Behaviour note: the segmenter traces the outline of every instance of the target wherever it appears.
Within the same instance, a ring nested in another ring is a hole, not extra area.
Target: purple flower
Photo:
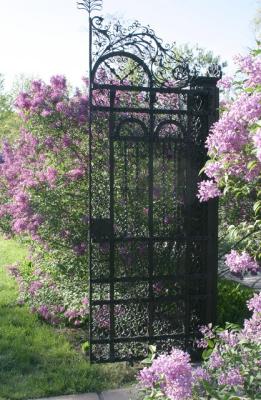
[[[39,289],[43,287],[43,283],[40,281],[33,281],[33,283],[32,281],[28,290],[29,293],[33,296],[35,296]]]
[[[64,311],[64,316],[68,318],[69,320],[70,321],[77,318],[79,316],[79,312],[78,311],[73,309],[71,309],[67,310],[65,313]]]
[[[85,173],[85,171],[81,168],[75,168],[77,169],[73,169],[67,173],[67,176],[73,181],[75,181],[84,177]]]
[[[230,89],[233,83],[233,78],[229,77],[223,77],[220,81],[219,79],[217,86],[222,89]]]
[[[67,134],[65,134],[62,139],[63,145],[66,147],[70,147],[72,145],[72,141],[71,137]]]
[[[47,305],[41,305],[38,309],[38,313],[46,320],[48,320],[50,317],[50,313]]]
[[[44,140],[44,144],[45,144],[47,148],[52,149],[54,145],[54,138],[50,136],[49,136]]]
[[[87,307],[88,305],[89,307],[89,299],[86,297],[85,296],[82,300],[82,304]]]
[[[252,139],[256,149],[256,154],[259,161],[261,162],[261,129],[258,129],[254,135]]]
[[[138,377],[141,384],[146,388],[152,388],[159,384],[162,392],[172,400],[182,400],[189,399],[191,395],[193,379],[192,374],[192,367],[190,363],[190,358],[188,354],[178,349],[173,349],[169,355],[164,354],[155,359],[149,368],[144,368],[140,373]]]
[[[234,58],[237,64],[239,65],[243,72],[247,74],[247,79],[245,83],[246,88],[247,87],[254,87],[259,84],[261,83],[261,61],[259,57],[254,57],[250,55],[244,56],[239,55]]]
[[[15,105],[17,108],[22,109],[29,110],[31,106],[31,102],[29,94],[24,92],[21,92],[18,96],[15,101]]]
[[[234,250],[233,250],[228,254],[227,254],[225,258],[225,262],[231,273],[243,275],[247,272],[257,273],[258,269],[259,271],[259,266],[257,262],[252,259],[250,255],[247,252],[243,251],[240,255],[240,253]]]
[[[230,331],[226,330],[223,331],[218,334],[218,335],[224,342],[226,344],[230,347],[234,347],[238,344],[239,340],[239,337],[237,332]]]
[[[161,295],[164,289],[164,287],[162,283],[160,282],[155,283],[153,285],[153,289],[154,293],[159,295],[160,293]]]
[[[13,265],[8,266],[8,270],[10,274],[11,275],[16,278],[20,276],[20,271],[18,265],[15,264]]]
[[[57,111],[66,115],[68,114],[69,110],[68,105],[62,101],[61,101],[57,103],[56,106],[56,111]]]
[[[261,291],[259,294],[255,294],[251,299],[247,301],[247,305],[249,310],[252,311],[259,313],[261,313]]]
[[[200,202],[204,202],[216,197],[218,197],[221,195],[221,191],[219,190],[215,181],[213,180],[204,180],[198,184],[199,189],[197,197],[199,198]]]
[[[67,86],[66,79],[64,76],[60,75],[56,75],[56,76],[51,77],[50,81],[52,88],[57,90],[57,89],[62,91],[66,89]]]
[[[195,383],[199,380],[209,381],[210,380],[210,376],[208,372],[203,368],[201,367],[197,367],[193,372],[193,379]]]
[[[209,361],[209,366],[211,369],[220,368],[224,363],[224,361],[222,357],[219,352],[215,351],[211,354]]]
[[[218,384],[224,386],[222,385],[231,386],[241,386],[244,384],[244,380],[242,375],[241,374],[239,369],[237,368],[231,368],[231,369],[226,371],[226,372],[220,374],[218,378]]]
[[[76,254],[76,255],[81,256],[85,254],[87,249],[87,247],[85,243],[81,243],[76,245],[73,247],[73,249]]]
[[[42,118],[43,117],[47,117],[51,115],[52,115],[53,111],[52,113],[52,110],[48,109],[44,109],[41,113]]]
[[[57,179],[58,173],[59,172],[55,169],[51,167],[48,167],[48,168],[45,174],[46,179],[50,186],[50,187],[54,187],[55,184]]]
[[[210,162],[206,165],[205,170],[205,174],[210,178],[214,178],[214,179],[220,176],[220,174],[222,171],[221,163],[219,162]]]

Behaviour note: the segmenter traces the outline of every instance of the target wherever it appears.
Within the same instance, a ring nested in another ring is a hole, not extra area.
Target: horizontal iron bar
[[[132,356],[120,358],[121,357],[115,357],[112,359],[98,359],[96,358],[92,355],[90,358],[91,362],[95,364],[109,364],[116,363],[127,362],[131,363],[131,364],[140,362],[140,361],[144,360],[145,356]],[[198,365],[196,362],[195,365]],[[199,352],[199,350],[196,351]]]
[[[207,112],[202,112],[204,111],[198,112],[190,112],[186,110],[178,110],[154,108],[151,110],[150,108],[128,107],[114,107],[97,105],[93,105],[92,104],[91,109],[93,112],[97,111],[106,112],[110,112],[127,113],[125,112],[134,113],[151,114],[155,115],[156,114],[177,115],[181,115],[202,116],[207,116],[210,114]]]
[[[171,303],[175,301],[182,300],[186,300],[184,296],[170,296],[162,297],[164,296],[159,296],[152,299],[148,298],[131,298],[125,299],[103,300],[92,300],[91,302],[91,306],[100,305],[124,305],[145,304],[158,304],[158,303],[162,304],[166,304]],[[206,299],[208,296],[208,294],[203,294],[199,295],[191,295],[189,296],[191,300],[197,300]]]
[[[166,334],[162,335],[146,336],[125,337],[117,337],[105,339],[92,339],[92,344],[108,344],[112,342],[115,343],[126,343],[134,341],[134,342],[138,342],[138,341],[142,342],[163,340],[170,339],[181,339],[188,338],[186,339],[193,338],[194,340],[196,333],[199,338],[199,333],[195,331],[188,335],[184,334]]]
[[[208,241],[209,237],[207,236],[192,236],[178,235],[174,235],[170,237],[169,236],[163,237],[165,236],[155,236],[151,238],[149,237],[144,236],[136,237],[138,236],[118,237],[114,237],[113,240],[115,242],[140,242],[138,241],[144,242],[148,241],[159,242],[159,243],[164,242],[174,243],[178,241],[182,241],[190,243],[190,242],[197,241]],[[102,242],[100,243],[108,242],[111,240],[105,239],[100,241]]]
[[[182,145],[182,149],[183,147],[185,151],[185,145],[195,146],[195,140],[194,140],[188,136],[188,139],[178,138],[180,137],[175,137],[173,133],[173,136],[160,137],[156,135],[152,137],[148,136],[139,136],[141,137],[135,136],[112,136],[112,140],[116,142],[121,141],[139,142],[143,142],[144,143],[148,142],[161,143],[168,143],[178,145]]]
[[[174,275],[176,274],[170,275],[161,276],[157,275],[153,276],[153,280],[158,281],[173,280],[188,279],[190,280],[199,279],[203,278],[207,276],[207,273],[199,273],[197,274],[186,274]],[[124,277],[114,278],[113,281],[115,283],[139,283],[148,282],[148,276],[140,276],[136,277]],[[110,284],[110,281],[111,282],[109,278],[104,278],[100,279],[92,279],[89,281],[93,284]]]
[[[183,139],[172,136],[162,138],[162,137],[155,136],[152,138],[149,136],[126,136],[122,136],[118,135],[117,137],[116,135],[112,137],[112,140],[117,142],[118,141],[122,141],[141,142],[151,142],[153,139],[153,142],[169,142],[177,144],[182,144],[182,146],[185,142]],[[189,143],[191,144],[194,142],[190,141]]]
[[[119,85],[103,84],[93,83],[93,90],[100,90],[104,89],[109,90],[123,91],[144,92],[158,93],[177,94],[203,94],[208,95],[208,91],[203,89],[186,89],[182,88],[164,87],[157,88],[157,87],[153,88],[145,86],[127,85]]]

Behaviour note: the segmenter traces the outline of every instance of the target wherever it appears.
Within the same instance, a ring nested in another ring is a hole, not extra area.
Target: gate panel
[[[177,60],[169,47],[164,47],[153,31],[135,24],[125,31],[118,25],[111,28],[103,28],[100,17],[92,17],[90,21],[90,157],[89,168],[90,190],[89,194],[90,224],[90,358],[95,362],[132,361],[144,358],[147,353],[148,344],[156,344],[159,351],[168,351],[174,346],[185,348],[193,355],[195,351],[194,345],[198,325],[214,319],[217,260],[217,203],[202,204],[197,201],[197,185],[200,180],[198,174],[206,160],[205,140],[210,126],[217,118],[218,92],[216,88],[217,77],[200,78],[190,73],[187,63],[182,59]],[[92,40],[97,46],[96,53],[92,48]]]

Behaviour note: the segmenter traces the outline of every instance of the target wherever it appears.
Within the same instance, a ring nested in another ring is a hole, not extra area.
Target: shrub
[[[218,293],[217,316],[217,322],[219,326],[224,326],[226,322],[230,322],[242,326],[245,319],[250,317],[250,313],[246,305],[246,301],[250,299],[253,294],[253,290],[246,287],[240,284],[231,281],[223,280],[219,280],[218,285]]]
[[[198,342],[198,346],[204,348],[203,357],[204,361],[201,367],[197,367],[193,370],[189,359],[189,355],[179,349],[173,349],[169,355],[161,355],[155,358],[155,353],[150,359],[151,365],[143,369],[138,375],[138,379],[146,394],[144,399],[179,400],[186,400],[191,399],[198,400],[208,398],[220,400],[238,400],[243,399],[256,400],[261,398],[260,392],[261,382],[260,366],[261,346],[261,294],[256,294],[247,302],[248,310],[254,312],[249,320],[245,320],[243,330],[233,324],[226,324],[225,329],[213,328],[211,324],[200,328],[203,338]]]

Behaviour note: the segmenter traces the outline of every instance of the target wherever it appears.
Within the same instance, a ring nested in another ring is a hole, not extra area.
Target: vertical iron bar
[[[216,323],[217,311],[217,289],[218,267],[218,199],[213,199],[208,202],[208,243],[207,274],[207,286],[208,304],[207,313],[206,317],[208,322]],[[209,78],[208,88],[209,90],[209,99],[208,104],[209,108],[208,123],[208,131],[212,124],[218,120],[219,116],[219,90],[216,85],[217,83],[217,79]]]
[[[168,209],[166,205],[167,201],[166,196],[167,189],[166,188],[166,162],[167,154],[166,156],[167,149],[166,142],[164,139],[162,142],[162,161],[163,161],[162,166],[162,188],[163,186],[162,192],[163,206],[162,208],[163,216],[162,220],[163,224],[163,228],[162,232],[165,232],[165,224],[167,223],[166,221],[168,217]],[[161,145],[161,142],[159,142],[160,143]]]
[[[190,301],[189,288],[190,282],[189,275],[191,268],[190,264],[192,259],[192,254],[191,231],[192,215],[193,191],[194,185],[193,179],[192,164],[193,157],[191,153],[191,149],[190,144],[192,144],[192,140],[191,135],[193,131],[193,118],[192,114],[193,106],[193,94],[187,96],[187,108],[188,112],[187,119],[187,139],[185,143],[183,143],[184,149],[183,155],[185,158],[185,193],[183,213],[185,212],[185,215],[181,216],[184,218],[185,238],[185,243],[186,249],[185,253],[184,286],[185,317],[185,349],[189,348],[188,347],[190,332]]]
[[[127,143],[126,139],[123,143],[124,149],[124,153],[123,157],[124,161],[124,177],[123,181],[124,199],[124,210],[125,226],[124,233],[126,237],[128,233],[128,152]]]
[[[156,94],[151,83],[150,90],[150,102],[149,106],[150,110],[149,117],[149,130],[148,145],[149,154],[148,165],[148,170],[149,178],[148,176],[149,196],[148,224],[149,230],[149,244],[148,242],[149,258],[148,263],[149,269],[148,273],[149,279],[149,329],[149,340],[152,345],[151,338],[153,335],[154,309],[155,306],[153,301],[154,297],[153,289],[154,251],[154,226],[153,221],[154,217],[153,208],[153,197],[154,175],[154,167],[153,163],[154,147],[154,128],[155,122],[154,109],[154,105],[156,98]]]
[[[110,151],[109,160],[110,188],[110,223],[111,227],[110,236],[110,262],[109,260],[110,268],[110,360],[113,361],[115,357],[114,349],[115,327],[115,318],[114,295],[114,283],[115,273],[114,269],[115,248],[114,225],[114,172],[115,168],[114,161],[114,142],[113,138],[115,118],[114,111],[114,105],[116,92],[115,89],[110,89],[110,109],[109,132],[109,153]]]
[[[89,15],[89,96],[88,111],[89,115],[88,130],[89,137],[88,140],[88,150],[89,156],[88,165],[89,185],[88,189],[88,193],[89,225],[88,246],[89,254],[88,258],[89,266],[89,300],[90,304],[89,327],[90,357],[90,362],[94,361],[93,360],[93,347],[92,343],[93,337],[93,327],[92,296],[93,295],[92,288],[92,271],[93,267],[92,262],[92,241],[91,237],[92,213],[92,82],[92,20],[90,14]]]

